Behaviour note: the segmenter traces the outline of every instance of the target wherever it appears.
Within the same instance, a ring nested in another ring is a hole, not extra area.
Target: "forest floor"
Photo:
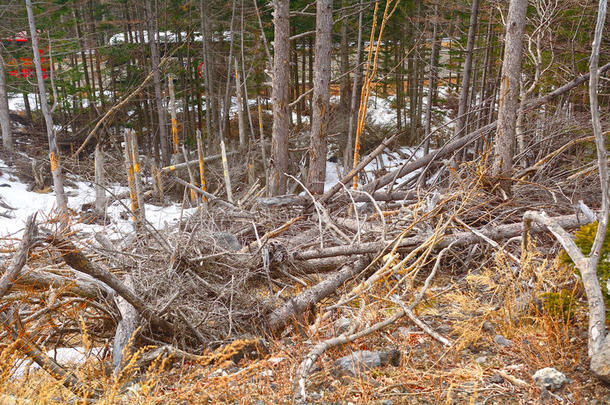
[[[324,351],[307,379],[308,403],[323,404],[592,404],[610,403],[610,388],[596,380],[589,371],[587,348],[587,306],[581,284],[573,269],[561,262],[561,248],[551,237],[540,234],[524,253],[517,238],[495,244],[482,240],[469,246],[449,249],[429,287],[421,287],[439,257],[429,249],[397,267],[397,273],[381,278],[351,300],[333,309],[339,300],[364,285],[355,279],[315,305],[306,319],[296,319],[281,332],[260,334],[265,340],[257,341],[256,328],[245,334],[246,323],[257,324],[267,313],[242,319],[228,308],[215,315],[216,307],[193,312],[210,341],[197,360],[162,357],[141,368],[137,360],[157,344],[153,341],[133,340],[135,351],[118,377],[112,374],[112,336],[95,329],[88,301],[67,300],[60,318],[44,317],[32,323],[30,336],[65,368],[99,394],[96,403],[150,404],[199,403],[257,404],[294,403],[295,375],[304,359],[316,344],[352,330],[363,330],[396,314],[400,308],[392,296],[399,290],[405,298],[423,294],[413,313],[427,327],[423,329],[405,316],[377,331]],[[555,188],[558,178],[541,173],[529,182],[517,183],[513,197],[497,196],[484,182],[478,166],[464,165],[454,176],[451,190],[445,187],[439,207],[424,208],[433,196],[425,193],[409,201],[381,207],[384,212],[378,217],[374,207],[362,208],[363,222],[371,222],[371,233],[347,235],[374,242],[384,228],[383,242],[398,235],[434,233],[445,218],[454,231],[519,222],[528,209],[543,209],[551,215],[567,215],[574,211],[565,195],[567,189],[595,209],[595,180],[581,180]],[[177,189],[173,202],[162,204],[153,200],[146,204],[147,220],[184,257],[223,254],[181,244],[188,228],[198,239],[210,229],[233,232],[242,244],[255,243],[258,236],[243,230],[262,223],[260,235],[300,215],[298,207],[275,209],[258,206],[253,199],[243,202],[252,215],[241,223],[217,209],[208,217],[189,205],[187,194]],[[9,261],[22,235],[24,218],[39,210],[42,228],[54,229],[54,193],[34,175],[45,156],[31,145],[23,144],[21,153],[10,166],[8,156],[2,156],[0,190],[4,213],[0,213],[2,261]],[[128,197],[117,198],[107,209],[107,218],[96,218],[86,209],[94,197],[91,167],[67,159],[69,201],[72,212],[72,238],[96,263],[113,261],[94,249],[94,236],[100,232],[118,244],[132,234]],[[32,363],[22,351],[22,342],[3,332],[0,342],[0,404],[87,403],[77,398],[56,379]],[[137,270],[150,289],[170,295],[171,279],[162,279],[163,289],[150,280],[166,274],[152,272],[177,258],[154,257],[155,241],[143,239],[137,247],[123,248],[125,267],[111,266],[118,275]],[[275,303],[306,290],[327,277],[323,271],[309,273],[297,272],[280,276],[269,289],[276,294]],[[400,356],[397,362],[352,373],[341,368],[337,359],[366,350],[377,353],[398,349]],[[19,288],[8,297],[32,313],[54,303],[65,291],[41,290],[31,286]],[[288,251],[309,249],[317,244],[317,222],[313,220],[284,232],[276,241]],[[395,147],[366,168],[370,178],[399,166],[412,149]],[[533,381],[533,373],[550,366],[567,376],[562,387],[548,392]],[[109,154],[109,192],[120,197],[126,190],[120,155]],[[43,249],[31,257],[30,272],[40,263],[58,274],[64,271],[60,260]],[[243,290],[267,303],[267,278],[259,275],[244,282]],[[563,160],[553,166],[566,168],[562,181],[583,165]],[[213,184],[222,192],[220,166],[209,165]],[[76,328],[66,339],[52,340],[53,328]],[[336,164],[329,162],[330,186],[340,178]],[[338,225],[351,217],[347,210],[331,213]],[[229,290],[240,273],[236,272],[218,282]],[[374,269],[390,266],[392,258],[382,256]],[[235,305],[249,302],[235,294],[229,301]],[[237,183],[240,198],[249,192],[247,185]],[[246,163],[235,159],[233,169],[237,174]],[[319,236],[327,245],[341,235]],[[342,265],[353,265],[357,258],[345,255]],[[290,244],[303,235],[312,235],[309,241]],[[550,293],[560,298],[559,303],[548,299]],[[212,305],[213,301],[197,301],[197,305]],[[109,319],[111,332],[117,322]],[[256,341],[254,349],[243,348]]]

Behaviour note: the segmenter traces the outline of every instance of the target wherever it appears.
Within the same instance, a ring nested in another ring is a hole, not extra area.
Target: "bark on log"
[[[115,302],[120,313],[121,317],[115,333],[112,357],[112,362],[114,375],[118,376],[123,367],[124,362],[124,358],[128,358],[131,350],[127,347],[134,333],[138,327],[140,322],[140,318],[136,308],[119,295],[115,298]],[[125,281],[125,286],[133,290],[133,281],[130,274]]]
[[[383,248],[378,242],[371,242],[359,244],[338,246],[322,249],[316,249],[300,252],[296,252],[292,255],[294,260],[307,260],[340,256],[377,253]],[[499,225],[489,229],[478,229],[477,231],[486,237],[493,240],[500,240],[522,235],[522,223],[513,223],[515,224]],[[443,248],[453,243],[457,246],[463,246],[475,243],[479,241],[480,237],[470,231],[466,231],[453,234],[446,235],[444,239],[437,244],[437,248]],[[586,218],[578,217],[574,215],[561,216],[555,217],[552,219],[565,229],[573,229],[587,223]],[[399,249],[408,249],[421,244],[427,239],[426,236],[412,236],[414,237],[404,238],[399,245]],[[531,232],[538,233],[546,231],[546,227],[539,225],[533,225]]]
[[[45,273],[28,269],[17,279],[15,284],[38,289],[42,289],[55,288],[60,290],[69,292],[70,294],[86,298],[105,300],[111,296],[112,292],[107,286],[96,280],[84,280],[77,277],[65,277],[51,273]]]
[[[353,264],[346,265],[341,269],[316,285],[304,291],[297,296],[291,299],[275,310],[270,314],[269,319],[270,326],[272,331],[276,332],[280,330],[298,316],[324,298],[330,295],[336,291],[338,287],[364,270],[370,262],[370,258],[367,255],[359,257]]]

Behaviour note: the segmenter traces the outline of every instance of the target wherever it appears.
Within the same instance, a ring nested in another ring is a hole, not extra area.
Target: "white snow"
[[[102,348],[93,348],[87,352],[84,347],[75,347],[73,348],[58,348],[47,351],[46,354],[61,365],[82,365],[89,359],[93,357],[99,357],[102,353]],[[35,370],[40,369],[39,365],[30,361],[31,360],[24,359],[23,361],[19,361],[13,369],[11,374],[15,378],[21,377],[29,370]]]
[[[9,93],[8,100],[9,110],[18,111],[25,111],[25,106],[23,94],[15,94]],[[35,109],[36,105],[36,99],[35,94],[31,93],[27,96],[32,109]]]
[[[0,207],[0,238],[19,238],[22,234],[25,221],[28,216],[37,212],[39,220],[53,217],[56,206],[56,196],[54,192],[40,193],[27,190],[28,186],[20,181],[13,173],[13,169],[0,160],[0,200],[12,209]],[[84,236],[90,236],[95,233],[102,232],[112,239],[119,238],[133,230],[133,225],[129,215],[124,215],[130,205],[128,198],[120,201],[116,201],[111,205],[107,207],[107,215],[110,223],[106,225],[79,223],[77,218],[73,218],[72,229]],[[180,205],[171,205],[164,207],[146,204],[145,208],[147,221],[154,227],[158,229],[177,223],[181,216],[194,212],[196,208],[182,210]],[[68,197],[68,207],[79,214],[83,204],[93,202],[95,198],[95,190],[92,184],[74,178],[70,178],[76,187],[65,186],[65,190]],[[128,188],[115,184],[107,188],[115,195],[125,192]]]

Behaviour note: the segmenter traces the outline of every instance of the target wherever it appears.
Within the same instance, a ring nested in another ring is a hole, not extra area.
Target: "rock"
[[[481,356],[479,357],[474,361],[479,364],[483,364],[487,362],[487,357],[485,356]]]
[[[504,379],[500,374],[496,373],[494,373],[490,378],[490,382],[495,384],[499,384],[503,382],[504,380]]]
[[[238,240],[236,236],[230,233],[226,232],[213,232],[212,237],[217,244],[222,248],[228,250],[235,251],[239,251],[242,247]]]
[[[390,399],[386,399],[381,402],[381,405],[392,405],[394,404],[392,400]]]
[[[408,327],[400,326],[402,327],[398,327],[396,331],[392,334],[393,337],[398,338],[402,337],[403,338],[408,338],[410,335],[412,331],[411,328],[406,328]]]
[[[497,345],[505,347],[508,346],[512,345],[512,341],[508,339],[507,339],[503,336],[498,334],[494,337],[494,341]]]
[[[271,358],[267,359],[267,362],[273,365],[276,365],[284,361],[286,359],[283,357],[269,357]]]
[[[487,331],[485,332],[493,333],[495,329],[493,325],[490,321],[485,321],[482,326],[483,330]]]
[[[374,352],[366,350],[358,351],[346,356],[340,358],[335,361],[335,366],[342,372],[355,376],[373,368],[385,366],[389,364],[393,366],[398,366],[400,361],[400,351],[396,349],[392,349],[387,351],[376,351]]]
[[[564,374],[553,368],[548,367],[538,370],[532,377],[532,378],[536,384],[540,387],[551,391],[559,389],[567,382],[567,378]]]
[[[345,317],[342,317],[333,323],[333,328],[337,336],[348,331],[352,325],[352,324],[351,320]]]

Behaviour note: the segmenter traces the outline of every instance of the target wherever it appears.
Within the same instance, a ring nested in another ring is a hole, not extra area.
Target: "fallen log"
[[[366,192],[372,193],[379,189],[416,170],[426,166],[430,163],[438,159],[451,154],[488,133],[496,129],[497,122],[493,122],[461,138],[456,139],[444,145],[435,151],[428,154],[414,161],[404,165],[401,168],[391,171],[367,184],[361,189]]]
[[[293,260],[299,261],[332,257],[377,253],[384,248],[377,242],[370,242],[359,244],[337,246],[321,249],[317,248],[301,252],[295,252],[292,256]],[[508,239],[522,234],[522,223],[518,223],[495,226],[487,229],[483,228],[477,229],[477,232],[492,240],[497,240]],[[456,246],[464,246],[478,242],[482,238],[471,231],[466,231],[447,235],[436,245],[439,249],[447,246],[452,243]],[[552,218],[565,229],[573,229],[589,222],[586,218],[575,215],[567,215]],[[398,249],[407,249],[421,244],[428,238],[425,236],[412,236],[414,237],[404,238],[398,245]],[[536,233],[547,232],[547,227],[535,224],[530,231]]]
[[[394,170],[366,185],[361,189],[367,192],[371,193],[420,168],[427,166],[430,162],[448,155],[471,143],[480,137],[496,129],[497,121],[495,121],[461,138],[456,139],[444,145],[436,151],[405,165],[398,169]],[[549,102],[553,99],[588,81],[590,73],[586,73],[543,96],[528,102],[523,106],[524,111],[530,111],[539,107]],[[610,70],[610,62],[599,69],[600,75]]]
[[[271,330],[275,332],[281,330],[288,324],[304,313],[307,309],[312,307],[322,299],[334,293],[338,287],[361,272],[367,267],[371,259],[367,254],[358,258],[354,263],[346,265],[341,269],[331,275],[323,281],[297,295],[272,312],[269,317],[269,322]]]
[[[27,218],[23,238],[10,264],[0,279],[0,299],[4,296],[19,274],[26,263],[29,251],[33,244],[33,239],[35,238],[37,229],[35,224],[36,214],[33,214]]]
[[[310,205],[312,199],[307,196],[281,195],[283,196],[267,197],[260,197],[255,200],[259,205],[270,208],[273,207],[300,206]],[[417,197],[417,193],[414,191],[392,191],[390,192],[375,192],[372,196],[375,201],[383,202],[400,201],[408,199],[413,199]],[[356,202],[370,203],[371,201],[369,197],[359,194],[354,194],[352,199]],[[351,201],[351,199],[343,194],[341,197],[337,197],[333,202],[344,202]]]
[[[78,271],[86,274],[106,284],[136,309],[141,316],[149,321],[151,325],[161,331],[168,333],[172,335],[176,332],[176,328],[168,321],[163,319],[140,298],[119,279],[107,270],[93,263],[70,241],[58,235],[54,235],[48,237],[48,242],[59,250],[65,263],[69,266]]]
[[[100,299],[104,300],[109,298],[112,294],[112,290],[102,283],[94,279],[86,280],[76,276],[70,277],[65,277],[57,274],[44,272],[28,269],[26,265],[26,269],[14,283],[18,286],[26,286],[30,288],[41,289],[45,289],[54,288],[63,291],[68,292],[72,295],[83,297],[83,298]]]
[[[161,168],[162,173],[167,173],[178,170],[187,168],[191,166],[196,166],[198,167],[200,163],[199,159],[195,159],[197,160],[192,160],[177,164]],[[205,163],[221,159],[222,158],[221,154],[217,154],[202,158],[204,163]],[[235,155],[238,151],[227,152],[227,156]]]

